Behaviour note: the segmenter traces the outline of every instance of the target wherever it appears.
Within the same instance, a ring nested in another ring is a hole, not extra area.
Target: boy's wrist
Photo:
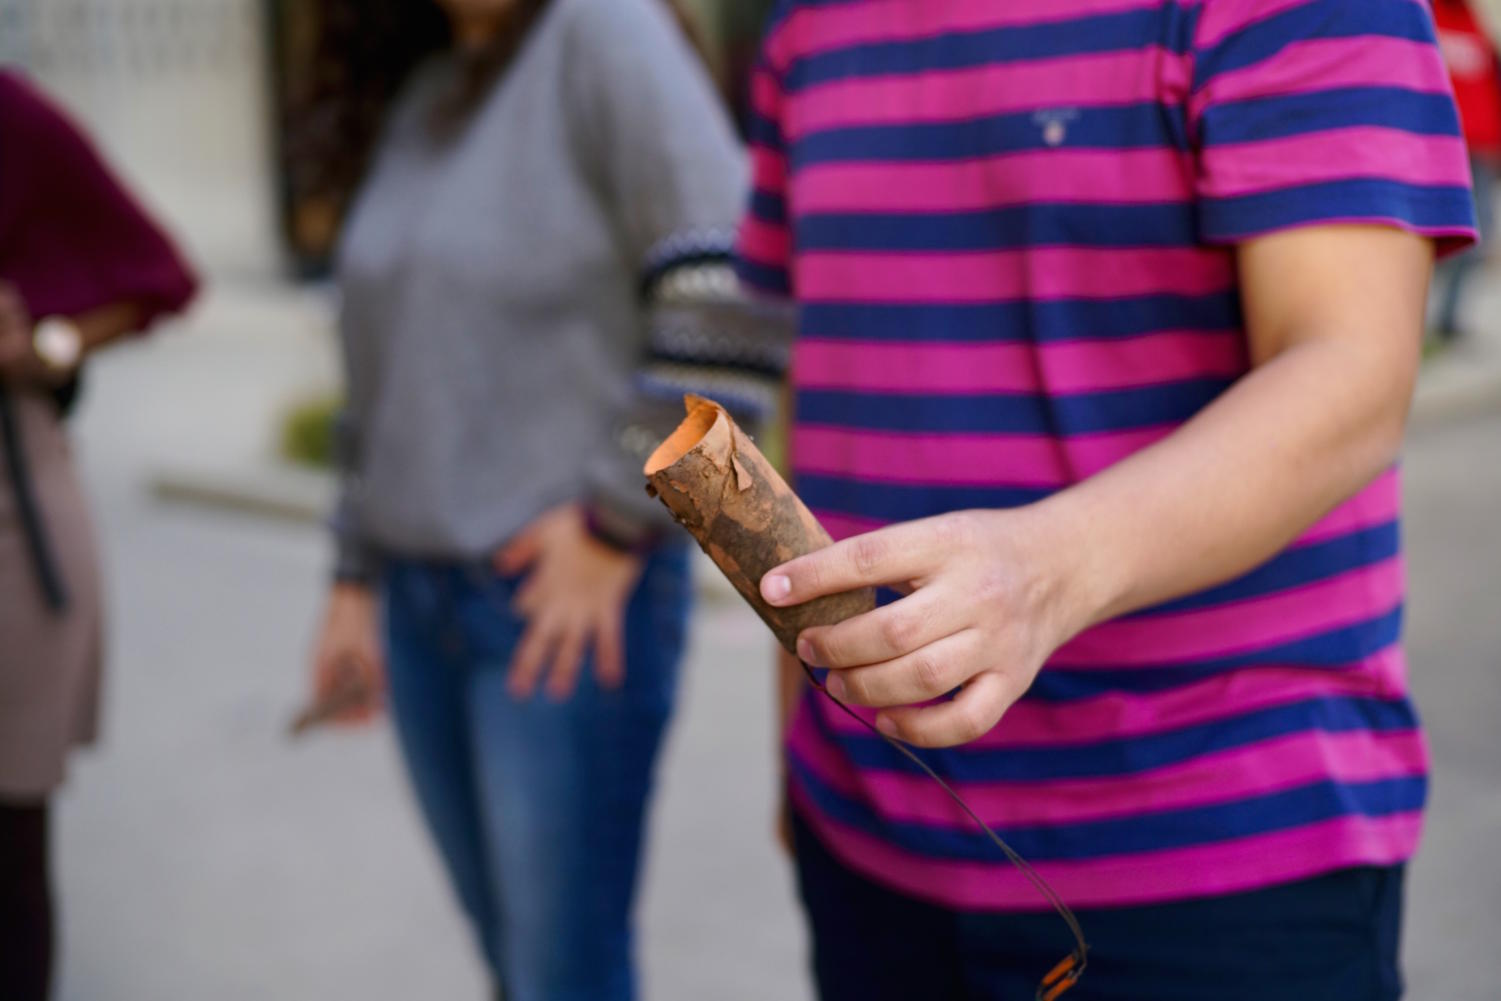
[[[1046,606],[1053,610],[1055,631],[1060,635],[1060,644],[1088,629],[1120,614],[1129,589],[1129,565],[1124,552],[1116,545],[1109,518],[1096,507],[1093,498],[1076,489],[1064,491],[1029,508],[1030,532],[1038,566],[1045,567],[1042,585],[1047,595]]]

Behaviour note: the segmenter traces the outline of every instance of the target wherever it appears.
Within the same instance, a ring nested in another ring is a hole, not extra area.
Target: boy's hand
[[[55,373],[48,370],[36,353],[33,346],[33,322],[23,299],[10,283],[0,282],[0,382],[15,386],[43,386],[58,381]]]
[[[883,708],[876,721],[883,732],[920,746],[941,747],[972,741],[989,731],[1030,685],[1052,651],[1093,621],[1099,606],[1075,583],[1089,578],[1069,561],[1079,547],[1063,545],[1049,511],[1037,507],[1017,510],[959,512],[893,526],[841,542],[773,569],[761,581],[761,595],[772,605],[785,606],[866,586],[909,586],[912,593],[891,604],[833,626],[808,628],[798,639],[799,655],[812,666],[833,668],[826,681],[831,692],[850,704]],[[917,706],[957,690],[954,699]]]

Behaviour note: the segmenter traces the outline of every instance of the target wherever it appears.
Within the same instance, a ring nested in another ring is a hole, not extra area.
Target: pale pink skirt
[[[51,611],[43,597],[16,511],[14,491],[0,464],[0,799],[31,800],[47,795],[63,781],[68,754],[74,746],[92,741],[96,734],[100,691],[102,619],[99,574],[92,522],[74,466],[66,434],[49,397],[16,393],[13,399],[35,491],[50,545],[68,591],[69,605],[62,613]]]

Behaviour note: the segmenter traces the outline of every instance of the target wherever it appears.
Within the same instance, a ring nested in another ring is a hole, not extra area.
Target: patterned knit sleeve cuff
[[[755,429],[775,413],[789,353],[792,327],[790,307],[745,297],[732,270],[732,228],[685,231],[662,242],[649,254],[641,279],[642,308],[647,321],[647,336],[634,379],[632,398],[615,429],[613,445],[591,471],[587,508],[592,532],[599,538],[623,550],[641,550],[674,529],[665,509],[645,495],[642,467],[654,448],[674,430],[682,416],[682,396],[691,393],[717,400],[747,429]]]
[[[332,578],[333,582],[339,584],[351,584],[367,587],[374,586],[380,574],[380,559],[373,548],[347,536],[339,535],[336,540],[336,555]]]
[[[680,402],[685,392],[710,397],[725,406],[744,426],[754,428],[774,414],[791,349],[793,309],[789,303],[749,298],[742,289],[733,269],[734,230],[727,228],[689,231],[664,240],[649,256],[641,288],[649,325],[647,351],[637,378],[637,394],[656,403],[669,402],[666,435],[681,417]]]
[[[333,432],[334,462],[338,471],[339,489],[335,506],[328,520],[335,544],[334,582],[372,586],[380,575],[380,552],[367,539],[362,531],[360,514],[364,483],[359,471],[359,437],[357,423],[346,409],[335,419]]]

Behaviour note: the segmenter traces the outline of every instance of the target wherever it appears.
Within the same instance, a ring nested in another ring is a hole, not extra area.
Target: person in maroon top
[[[1493,232],[1494,209],[1493,202],[1494,183],[1501,168],[1501,65],[1494,45],[1483,24],[1465,0],[1435,0],[1433,5],[1440,47],[1453,85],[1465,140],[1470,152],[1474,195],[1482,240],[1488,240]],[[1467,279],[1484,260],[1480,249],[1474,249],[1439,263],[1436,275],[1443,289],[1438,299],[1435,326],[1438,336],[1448,342],[1458,338],[1462,329],[1458,315]]]
[[[40,1001],[48,996],[52,965],[52,909],[47,842],[48,799],[62,780],[68,750],[94,736],[101,650],[99,577],[90,520],[62,426],[62,416],[76,391],[81,366],[89,354],[123,335],[146,329],[157,317],[182,310],[194,295],[198,280],[167,237],[127,193],[80,130],[32,84],[12,72],[0,69],[0,638],[0,964],[0,994],[14,1001]]]

